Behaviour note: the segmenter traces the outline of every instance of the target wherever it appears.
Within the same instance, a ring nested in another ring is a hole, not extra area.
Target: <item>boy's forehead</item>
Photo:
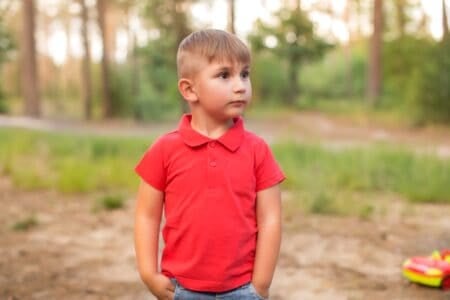
[[[191,61],[191,62],[195,61],[197,63],[202,64],[200,63],[207,64],[213,64],[234,65],[250,65],[250,61],[244,61],[238,58],[239,57],[234,57],[230,55],[220,55],[209,57],[205,56],[195,53],[190,53],[186,59]]]
[[[241,61],[237,59],[229,58],[213,58],[210,60],[205,59],[206,64],[213,67],[222,68],[240,68],[249,67],[251,63],[247,62]]]

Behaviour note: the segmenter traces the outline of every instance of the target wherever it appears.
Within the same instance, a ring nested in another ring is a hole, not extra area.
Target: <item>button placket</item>
[[[218,165],[217,152],[218,150],[216,141],[210,141],[208,144],[208,150],[207,148],[208,158],[207,166],[208,172],[207,170],[208,176],[208,187],[211,188],[215,188],[218,184]]]
[[[216,146],[216,142],[214,141],[210,141],[208,144],[209,148],[209,152],[208,150],[209,156],[209,166],[214,168],[215,167],[217,166],[217,161],[214,154],[214,149]]]

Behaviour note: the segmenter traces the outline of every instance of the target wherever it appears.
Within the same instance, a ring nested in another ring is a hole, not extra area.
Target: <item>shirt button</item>
[[[212,149],[213,148],[216,146],[216,142],[214,141],[213,141],[209,143],[209,145]]]
[[[211,167],[216,167],[217,164],[216,161],[210,161],[210,163],[209,163]]]

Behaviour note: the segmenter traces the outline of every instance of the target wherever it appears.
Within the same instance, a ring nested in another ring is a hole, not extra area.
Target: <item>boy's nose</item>
[[[246,84],[244,80],[243,79],[239,77],[240,78],[235,79],[233,83],[233,91],[237,93],[241,92],[245,92],[246,88]]]

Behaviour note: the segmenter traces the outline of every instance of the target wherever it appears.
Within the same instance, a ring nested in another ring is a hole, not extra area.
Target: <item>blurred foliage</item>
[[[133,112],[133,116],[139,120],[160,120],[176,114],[182,109],[183,100],[178,92],[177,84],[176,63],[176,54],[178,46],[182,39],[186,36],[193,30],[191,26],[187,9],[195,1],[191,0],[148,1],[144,7],[144,13],[150,25],[154,28],[152,32],[153,36],[146,47],[139,49],[138,54],[139,60],[143,66],[140,81],[140,86]]]
[[[28,216],[20,220],[19,220],[13,224],[12,224],[11,228],[16,231],[26,231],[32,228],[37,226],[39,223],[39,222],[36,216],[34,214],[29,216]]]
[[[8,59],[8,57],[11,52],[15,47],[12,36],[7,29],[0,15],[0,72],[2,67],[2,66]],[[5,102],[4,103],[5,98],[4,93],[2,87],[2,82],[0,82],[0,113],[5,113],[9,110],[8,109]]]
[[[169,56],[170,48],[175,46],[170,39],[161,38],[161,39],[153,41],[146,47],[140,50],[139,55],[141,59],[143,68],[141,76],[141,83],[139,93],[133,112],[135,118],[139,120],[160,120],[175,113],[180,110],[182,99],[178,92],[175,56]]]
[[[253,95],[253,101],[257,104],[260,102],[266,104],[270,103],[274,104],[279,103],[283,99],[288,96],[289,87],[287,77],[287,69],[286,62],[280,62],[278,58],[271,52],[265,52],[254,56],[252,59],[252,64],[251,75]]]
[[[135,101],[132,89],[133,85],[131,81],[133,77],[132,76],[133,71],[129,65],[125,64],[121,65],[116,65],[112,66],[111,83],[111,96],[113,111],[113,116],[118,117],[124,117],[131,116],[133,111],[134,101]]]
[[[0,67],[8,58],[8,54],[15,48],[15,44],[13,41],[12,35],[10,33],[7,29],[0,16]]]
[[[365,91],[367,67],[366,52],[366,44],[361,42],[352,46],[348,57],[347,58],[343,48],[336,48],[325,55],[324,59],[312,64],[306,64],[301,72],[300,85],[306,99],[328,98],[332,99],[353,98],[363,98]]]
[[[411,36],[405,36],[385,43],[383,66],[384,74],[384,94],[391,107],[394,105],[402,106],[405,111],[409,111],[411,115],[411,121],[418,125],[431,122],[450,123],[450,75],[448,70],[450,69],[450,43],[446,41],[439,43],[430,39],[418,38]]]
[[[382,66],[383,74],[383,94],[376,107],[365,107],[365,96],[367,72],[368,41],[360,27],[351,29],[349,44],[333,46],[317,35],[310,17],[317,13],[345,22],[344,16],[325,8],[332,1],[320,1],[323,5],[312,6],[308,11],[283,5],[281,10],[273,14],[270,24],[257,20],[247,38],[252,50],[252,76],[254,107],[261,105],[272,108],[326,110],[330,113],[338,112],[352,117],[357,110],[371,116],[383,111],[393,117],[409,118],[408,124],[423,125],[436,122],[450,124],[449,43],[437,41],[432,38],[427,25],[429,21],[416,0],[385,1]],[[173,117],[186,108],[177,89],[176,54],[178,43],[195,28],[191,13],[194,4],[201,2],[207,6],[214,2],[203,0],[158,0],[150,1],[128,0],[113,0],[109,11],[112,25],[111,32],[127,32],[134,47],[129,53],[126,61],[111,65],[110,72],[114,116],[144,120],[159,120]],[[58,65],[40,53],[40,84],[46,117],[83,117],[78,68],[81,61],[75,57],[70,57],[66,64]],[[20,10],[11,8],[0,22],[0,68],[10,57],[14,58],[4,69],[6,75],[0,84],[0,113],[9,111],[13,114],[20,111],[18,101],[14,104],[12,99],[21,99],[20,59],[11,55],[14,46],[12,32],[20,33]],[[353,27],[361,25],[370,20],[372,6],[362,1],[350,1],[350,19],[360,20]],[[94,116],[101,116],[100,72],[98,63],[92,62]],[[63,20],[60,15],[50,16],[42,10],[38,12],[47,18],[37,37],[44,36],[45,28]],[[147,36],[146,44],[139,38],[144,31]],[[66,10],[70,4],[64,3],[59,9]],[[72,20],[79,19],[78,15],[71,15]],[[96,14],[91,14],[92,22]],[[136,21],[141,29],[136,29]]]
[[[110,194],[112,195],[106,195],[101,197],[96,200],[93,206],[93,210],[94,212],[98,212],[100,210],[106,210],[108,211],[120,209],[124,207],[125,199],[123,196],[119,195],[114,195]]]
[[[413,75],[412,81],[415,88],[414,92],[411,96],[412,103],[415,107],[415,113],[418,123],[436,122],[450,124],[450,39],[447,39],[433,46],[427,59]]]
[[[321,58],[323,54],[332,46],[314,34],[313,25],[306,14],[300,9],[290,10],[286,9],[282,9],[275,14],[279,24],[273,26],[263,23],[260,19],[256,22],[254,32],[249,36],[249,40],[252,46],[252,50],[257,53],[264,50],[272,52],[279,60],[286,63],[287,79],[288,84],[286,97],[282,97],[284,104],[290,105],[294,105],[298,99],[300,91],[299,90],[298,74],[303,64]]]
[[[434,59],[430,56],[432,47],[436,43],[429,39],[422,39],[411,36],[404,36],[385,43],[383,50],[383,65],[384,91],[384,95],[388,102],[399,105],[409,105],[413,103],[408,98],[412,98],[417,89],[412,79],[412,75],[416,73],[421,69],[423,65]]]

